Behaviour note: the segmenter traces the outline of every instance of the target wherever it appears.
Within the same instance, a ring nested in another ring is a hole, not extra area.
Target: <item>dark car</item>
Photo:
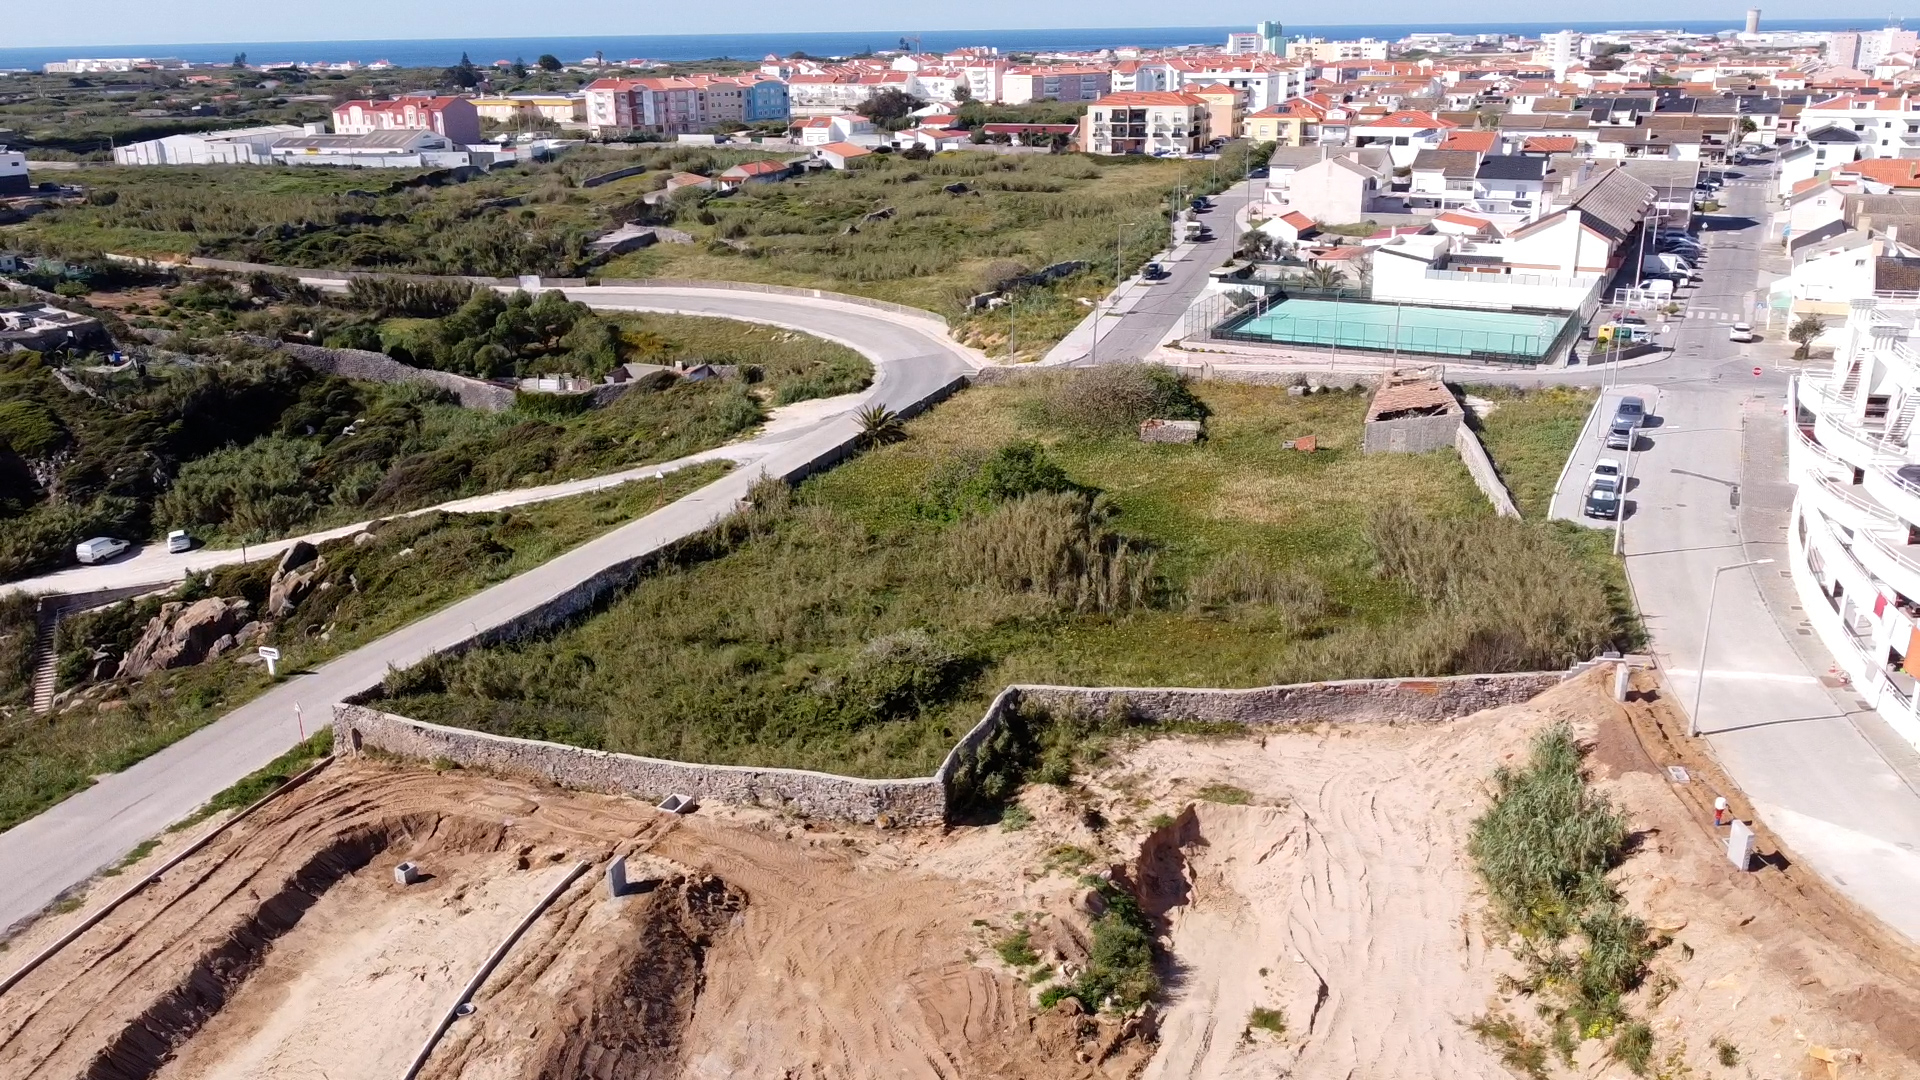
[[[1594,518],[1611,519],[1616,517],[1620,508],[1619,494],[1613,482],[1606,479],[1596,479],[1586,493],[1583,510],[1586,516]]]
[[[1213,204],[1207,197],[1194,197],[1190,202],[1191,208],[1196,211],[1203,211],[1210,210]]]
[[[1141,276],[1144,280],[1151,281],[1160,280],[1170,276],[1167,270],[1157,262],[1148,262],[1142,270]]]

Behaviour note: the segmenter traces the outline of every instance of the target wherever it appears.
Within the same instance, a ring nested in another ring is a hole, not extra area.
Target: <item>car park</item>
[[[1761,339],[1749,323],[1734,323],[1729,330],[1729,340],[1738,343],[1751,343]]]
[[[1629,423],[1616,423],[1610,426],[1604,444],[1607,449],[1629,451],[1634,448],[1635,436],[1635,426]]]
[[[1613,425],[1625,424],[1634,428],[1644,426],[1647,420],[1647,413],[1644,400],[1636,396],[1625,396],[1618,402],[1613,417]]]
[[[126,551],[131,546],[127,541],[109,537],[95,537],[77,545],[75,551],[77,560],[83,564],[93,564],[106,561]]]

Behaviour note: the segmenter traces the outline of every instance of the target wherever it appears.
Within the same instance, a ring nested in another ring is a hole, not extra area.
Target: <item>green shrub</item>
[[[1201,800],[1228,805],[1247,805],[1251,800],[1251,794],[1244,789],[1230,784],[1212,783],[1201,788],[1195,795]]]
[[[1071,492],[1081,490],[1037,442],[1020,440],[1003,445],[984,458],[961,455],[943,462],[929,478],[921,513],[942,520],[956,520],[970,513],[988,510],[1000,503],[1043,492]]]
[[[1255,1007],[1250,1014],[1248,1022],[1248,1030],[1264,1030],[1276,1036],[1284,1038],[1287,1028],[1284,1012],[1279,1009],[1263,1007]]]
[[[1636,1075],[1645,1075],[1652,1058],[1653,1046],[1653,1035],[1650,1027],[1643,1022],[1635,1021],[1623,1026],[1615,1037],[1612,1046],[1612,1055]]]
[[[1152,999],[1159,992],[1159,983],[1153,967],[1153,926],[1132,894],[1106,879],[1089,878],[1084,881],[1101,895],[1106,909],[1091,922],[1092,941],[1087,968],[1066,991],[1090,1011],[1110,1006],[1116,1011],[1125,1011]]]
[[[1039,963],[1040,958],[1031,947],[1031,935],[1028,929],[1020,929],[1003,938],[995,944],[995,951],[1004,962],[1017,969],[1025,969]]]
[[[1582,911],[1610,901],[1614,892],[1605,875],[1623,856],[1628,835],[1626,821],[1608,800],[1588,786],[1581,770],[1581,753],[1564,723],[1548,729],[1535,738],[1527,766],[1518,770],[1502,767],[1495,772],[1492,806],[1473,825],[1468,848],[1501,916],[1525,936],[1556,941],[1577,927]]]
[[[1188,420],[1205,420],[1210,410],[1192,391],[1187,379],[1163,365],[1140,363],[1105,364],[1078,372],[1057,382],[1045,403],[1049,419],[1063,427],[1087,433],[1131,434],[1148,418]]]
[[[1326,589],[1320,581],[1300,571],[1277,569],[1243,550],[1238,548],[1212,560],[1187,586],[1187,601],[1196,611],[1225,614],[1241,614],[1274,618],[1286,631],[1298,634],[1326,615],[1330,607]]]
[[[1043,492],[1023,496],[958,526],[950,537],[947,565],[955,579],[969,585],[1044,599],[1060,610],[1117,614],[1152,603],[1160,586],[1152,553],[1136,542],[1105,528],[1103,510],[1091,499],[1078,492]]]

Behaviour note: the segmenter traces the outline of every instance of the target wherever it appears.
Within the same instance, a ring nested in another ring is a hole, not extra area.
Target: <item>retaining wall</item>
[[[690,764],[499,736],[415,721],[354,704],[336,705],[334,719],[336,754],[356,754],[370,748],[425,761],[445,759],[459,765],[539,778],[570,788],[634,796],[656,801],[672,793],[690,794],[702,801],[787,808],[807,815],[885,825],[932,825],[944,820],[946,799],[940,783],[932,777],[897,780],[868,780],[797,770]]]
[[[1569,672],[1537,672],[1424,679],[1348,680],[1245,689],[1093,688],[1035,685],[1011,685],[997,695],[979,722],[959,739],[933,776],[896,780],[870,780],[801,770],[696,764],[655,759],[502,736],[422,722],[351,702],[334,706],[335,754],[355,754],[370,748],[418,760],[439,760],[544,779],[566,787],[659,799],[676,791],[710,802],[781,807],[810,815],[890,826],[940,824],[961,808],[968,773],[981,762],[988,743],[1018,707],[1026,702],[1102,713],[1118,709],[1137,721],[1193,721],[1253,726],[1326,722],[1402,723],[1444,721],[1527,700],[1567,679]]]
[[[280,341],[256,335],[238,335],[240,339],[257,346],[276,350],[317,371],[346,378],[389,383],[411,383],[431,386],[452,393],[464,407],[486,411],[504,411],[513,407],[516,397],[513,389],[451,373],[408,366],[379,353],[361,350],[328,348]]]
[[[1498,515],[1518,518],[1521,516],[1508,489],[1500,477],[1478,436],[1464,421],[1459,426],[1454,435],[1454,444],[1476,484],[1491,502]]]

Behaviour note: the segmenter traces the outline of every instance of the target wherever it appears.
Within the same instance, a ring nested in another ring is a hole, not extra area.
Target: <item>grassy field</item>
[[[201,255],[290,266],[454,274],[700,278],[826,288],[930,309],[955,320],[957,337],[992,352],[1034,357],[1086,314],[1079,300],[1104,295],[1118,274],[1130,274],[1167,244],[1169,216],[1187,195],[1215,193],[1233,181],[1262,150],[1235,144],[1217,161],[950,152],[926,158],[875,157],[858,168],[751,186],[721,198],[691,188],[658,207],[641,201],[676,172],[718,173],[736,162],[773,156],[759,150],[691,147],[584,148],[548,164],[503,170],[467,184],[401,188],[409,177],[344,170],[253,167],[86,170],[90,199],[0,230],[0,242],[11,248],[77,257],[113,252],[162,257]],[[595,266],[585,240],[627,220],[667,225],[694,236],[691,244],[659,244]],[[1057,282],[1018,289],[1015,312],[969,313],[967,299],[1018,275],[1063,262],[1085,262],[1086,270]],[[578,186],[586,176],[638,165],[643,173],[590,189]]]
[[[1598,393],[1594,390],[1558,387],[1524,392],[1500,386],[1469,386],[1465,392],[1490,400],[1496,407],[1481,424],[1480,437],[1523,514],[1530,520],[1546,520],[1559,472],[1574,449]]]
[[[1189,407],[1151,391],[1055,378],[969,391],[907,426],[905,439],[809,481],[789,496],[761,491],[750,514],[718,532],[705,549],[644,582],[607,611],[551,637],[429,662],[390,681],[392,710],[424,719],[678,759],[818,768],[887,776],[926,773],[1004,683],[1026,681],[1103,685],[1241,686],[1325,678],[1526,669],[1562,665],[1630,637],[1630,620],[1601,572],[1571,554],[1560,531],[1494,517],[1454,454],[1360,456],[1363,394],[1287,396],[1283,389],[1203,383],[1195,411],[1211,411],[1208,440],[1196,446],[1144,445],[1132,436],[1139,415]],[[1321,449],[1303,454],[1285,444],[1314,434]]]
[[[375,542],[359,546],[346,539],[321,546],[328,567],[307,597],[272,630],[270,643],[283,650],[282,672],[296,672],[342,654],[482,588],[522,572],[717,478],[726,467],[709,465],[598,492],[488,515],[431,514],[385,522],[374,530]],[[241,652],[195,667],[157,672],[138,680],[88,684],[96,650],[120,657],[159,607],[157,599],[120,605],[63,621],[57,638],[63,686],[89,685],[81,699],[42,719],[26,712],[25,672],[16,665],[0,669],[0,829],[8,828],[87,785],[90,776],[119,771],[182,738],[267,689],[272,684],[261,665],[240,662]],[[196,579],[168,598],[245,597],[263,611],[275,563],[271,561],[216,570],[210,586]],[[14,633],[4,633],[0,640],[12,648]],[[309,724],[324,723],[326,716],[309,716]]]

